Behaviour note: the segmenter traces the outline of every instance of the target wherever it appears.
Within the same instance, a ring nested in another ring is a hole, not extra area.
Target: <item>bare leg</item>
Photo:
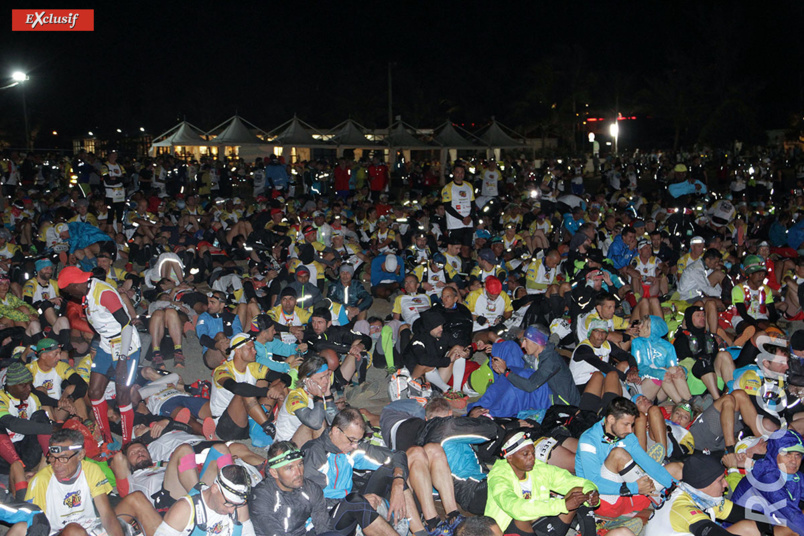
[[[115,514],[119,516],[123,516],[126,521],[130,518],[136,519],[146,536],[153,536],[157,528],[162,522],[162,518],[155,510],[146,496],[142,492],[138,491],[125,496],[115,509]]]

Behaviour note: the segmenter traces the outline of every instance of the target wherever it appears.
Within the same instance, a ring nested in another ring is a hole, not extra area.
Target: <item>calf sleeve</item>
[[[134,415],[133,406],[129,403],[128,405],[119,407],[119,410],[121,415],[122,435],[123,444],[125,445],[131,442],[133,438]]]
[[[4,460],[10,465],[17,461],[21,461],[17,452],[10,438],[7,434],[3,433],[4,434],[0,434],[0,456]]]
[[[395,368],[393,331],[390,326],[384,326],[381,331],[381,348],[386,361],[386,368]]]
[[[98,400],[90,399],[95,420],[100,430],[105,442],[110,443],[113,441],[109,425],[108,414],[108,405],[105,399]]]

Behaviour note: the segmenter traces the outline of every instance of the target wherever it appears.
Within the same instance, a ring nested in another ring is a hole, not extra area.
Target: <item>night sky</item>
[[[207,130],[237,112],[268,131],[294,115],[324,130],[351,116],[369,127],[387,126],[387,63],[393,62],[394,113],[415,126],[437,126],[448,117],[459,123],[481,125],[492,116],[513,127],[531,129],[553,104],[567,112],[571,87],[593,114],[612,115],[616,102],[623,113],[658,113],[646,92],[664,85],[662,76],[703,77],[706,90],[739,95],[765,128],[786,128],[801,109],[804,68],[804,2],[679,2],[648,0],[640,2],[364,2],[222,2],[178,0],[88,3],[47,3],[51,8],[95,8],[94,33],[39,33],[10,31],[10,8],[42,8],[43,1],[5,3],[6,21],[0,44],[0,74],[25,69],[31,78],[26,88],[31,128],[71,137],[90,130],[101,136],[118,128],[131,133],[142,127],[157,135],[183,118]],[[0,136],[8,138],[19,132],[22,118],[19,88],[0,90]]]

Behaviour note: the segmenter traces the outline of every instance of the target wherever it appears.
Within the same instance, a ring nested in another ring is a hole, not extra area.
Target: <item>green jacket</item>
[[[510,465],[504,458],[496,462],[488,475],[488,495],[484,515],[494,518],[501,530],[505,531],[513,519],[524,521],[532,521],[543,517],[554,516],[568,512],[564,498],[550,498],[550,491],[563,494],[575,487],[582,487],[584,493],[597,489],[594,483],[588,480],[574,476],[566,470],[536,460],[533,468],[528,475],[531,479],[532,489],[530,500],[523,497],[519,481]]]

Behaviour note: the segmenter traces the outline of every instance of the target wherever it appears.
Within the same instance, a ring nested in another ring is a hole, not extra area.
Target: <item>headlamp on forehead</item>
[[[530,445],[534,444],[529,434],[522,432],[518,432],[507,441],[503,446],[501,450],[501,454],[504,459],[509,457],[518,451]]]
[[[251,488],[250,484],[242,485],[237,484],[226,478],[222,471],[219,471],[215,482],[218,486],[226,502],[234,506],[244,506],[247,502],[249,496],[251,492]]]
[[[68,445],[70,446],[53,445],[48,447],[48,452],[51,454],[60,454],[64,452],[75,451],[79,450],[84,448],[83,444],[81,445]]]
[[[301,451],[297,449],[291,449],[283,453],[272,458],[267,461],[269,468],[279,468],[289,464],[304,457]]]

